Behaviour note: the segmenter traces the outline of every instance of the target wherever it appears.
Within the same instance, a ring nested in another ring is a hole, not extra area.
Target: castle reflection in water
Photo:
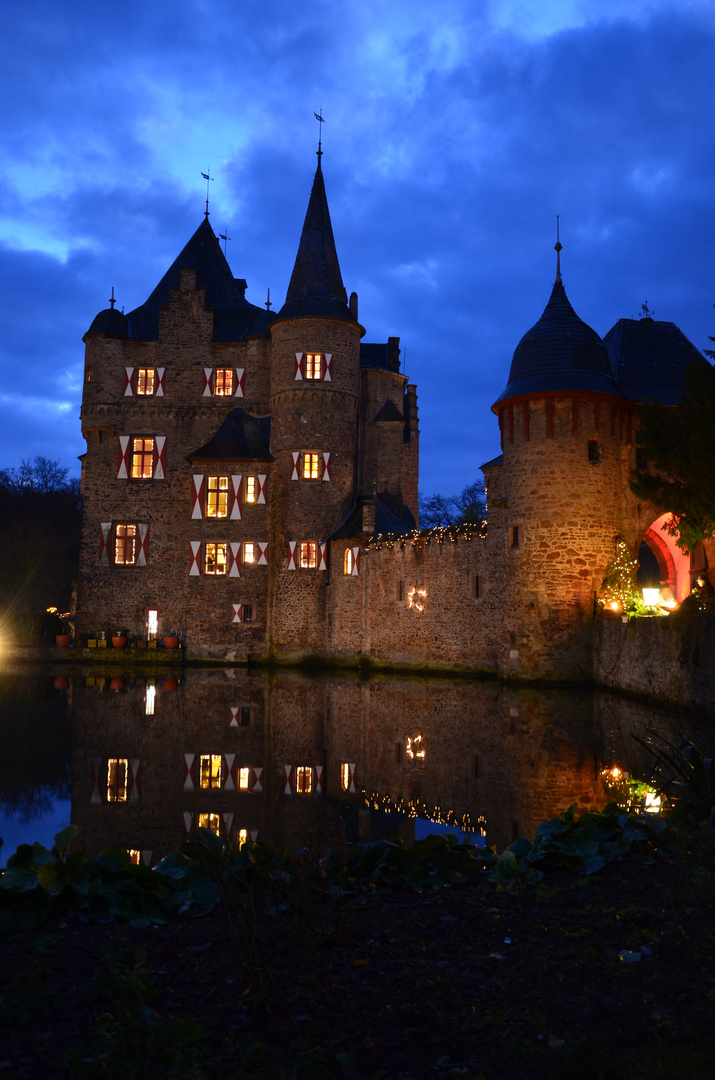
[[[531,836],[539,823],[569,806],[602,808],[609,799],[600,780],[601,767],[616,764],[637,776],[647,772],[645,753],[630,733],[644,737],[650,728],[671,737],[674,717],[655,708],[586,689],[514,689],[495,683],[379,677],[363,681],[353,676],[312,678],[293,671],[266,672],[228,669],[177,673],[170,677],[88,676],[55,680],[72,716],[72,818],[90,852],[111,844],[124,845],[150,866],[201,825],[214,829],[232,843],[254,838],[297,849],[326,832],[365,842],[393,832],[409,843],[420,818],[456,824],[502,849],[518,835]]]

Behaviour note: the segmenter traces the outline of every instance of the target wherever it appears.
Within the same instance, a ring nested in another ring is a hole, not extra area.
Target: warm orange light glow
[[[423,760],[426,755],[421,734],[411,737],[406,737],[406,756],[412,759],[418,759]]]
[[[613,600],[610,604],[610,610],[616,612],[619,610],[620,606],[618,602]]]
[[[408,591],[407,598],[408,608],[419,612],[424,612],[426,597],[427,593],[425,589],[418,589],[414,587]]]

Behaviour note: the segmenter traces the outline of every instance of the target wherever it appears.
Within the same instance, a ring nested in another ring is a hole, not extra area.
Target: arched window
[[[348,547],[345,552],[344,561],[344,575],[352,575],[354,566],[354,557],[352,548]]]

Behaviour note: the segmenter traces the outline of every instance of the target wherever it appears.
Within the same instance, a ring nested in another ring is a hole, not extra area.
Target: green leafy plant
[[[686,824],[707,823],[709,835],[715,821],[715,777],[712,758],[707,758],[696,746],[684,739],[674,744],[651,730],[648,743],[634,735],[635,740],[649,753],[652,763],[652,783],[659,795],[665,796],[672,804],[674,815]]]

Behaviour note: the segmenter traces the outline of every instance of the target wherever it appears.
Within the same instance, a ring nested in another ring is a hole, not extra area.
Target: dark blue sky
[[[43,453],[78,471],[83,334],[114,288],[126,310],[141,304],[202,219],[205,188],[199,173],[211,168],[211,225],[229,234],[228,257],[235,275],[248,279],[248,299],[262,305],[268,286],[276,307],[284,300],[315,167],[316,109],[324,108],[324,173],[344,283],[358,293],[366,340],[403,339],[408,374],[419,386],[422,435],[422,491],[454,492],[478,476],[478,465],[498,452],[497,424],[489,407],[504,387],[514,346],[546,305],[554,273],[555,216],[560,213],[563,278],[577,314],[603,335],[619,317],[637,317],[646,298],[656,318],[675,321],[700,350],[715,331],[715,8],[709,0],[444,0],[314,0],[309,6],[276,0],[126,0],[120,4],[27,2],[4,5],[0,41],[2,170],[0,176],[0,469]]]

